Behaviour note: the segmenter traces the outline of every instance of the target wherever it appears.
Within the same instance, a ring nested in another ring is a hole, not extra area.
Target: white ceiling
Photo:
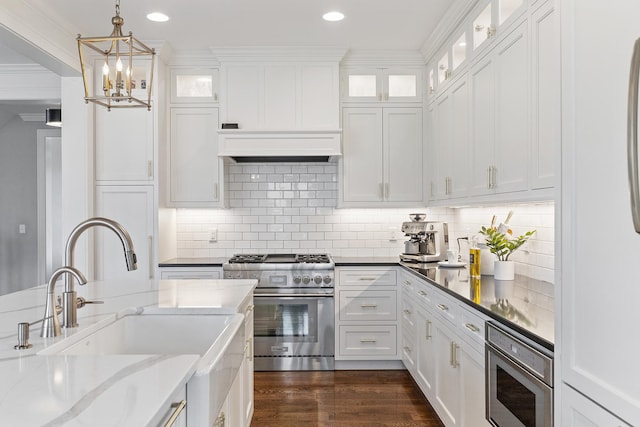
[[[213,47],[262,46],[327,46],[351,49],[387,49],[419,50],[454,0],[121,0],[120,7],[126,33],[130,31],[139,39],[149,41],[166,41],[175,50],[199,50]],[[112,29],[111,18],[115,13],[115,0],[22,0],[40,9],[47,10],[50,16],[57,21],[70,23],[74,31],[86,36],[106,36]],[[171,19],[164,23],[152,23],[145,18],[146,14],[153,11],[158,11],[169,15]],[[327,11],[338,10],[346,15],[342,22],[326,22],[320,17]]]

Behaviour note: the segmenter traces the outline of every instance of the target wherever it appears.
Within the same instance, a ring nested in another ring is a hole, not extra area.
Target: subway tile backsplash
[[[484,224],[488,225],[494,213],[503,220],[510,207],[460,208],[456,209],[419,207],[396,209],[338,209],[338,164],[297,163],[283,164],[237,164],[228,166],[229,209],[177,209],[177,257],[229,257],[235,253],[266,252],[292,252],[303,253],[326,252],[334,256],[363,257],[396,257],[403,251],[405,237],[400,231],[401,222],[409,220],[408,214],[414,212],[427,212],[429,220],[448,221],[452,244],[458,238],[474,233]],[[519,205],[512,208],[515,212],[511,224],[515,234],[535,227],[538,231],[534,238],[515,255],[517,273],[553,283],[554,219],[553,203],[531,205]],[[217,241],[210,242],[211,229],[217,229]]]

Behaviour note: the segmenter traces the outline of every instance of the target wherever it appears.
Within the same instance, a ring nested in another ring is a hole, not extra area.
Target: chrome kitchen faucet
[[[76,226],[69,235],[65,248],[65,265],[74,268],[74,251],[76,243],[80,235],[87,229],[97,226],[105,227],[111,230],[118,236],[122,243],[125,255],[126,266],[128,271],[137,270],[137,260],[132,240],[129,234],[123,226],[117,222],[107,218],[95,217],[86,220]],[[68,328],[78,326],[77,321],[77,301],[73,276],[67,275],[65,282],[65,290],[63,294],[63,327]]]

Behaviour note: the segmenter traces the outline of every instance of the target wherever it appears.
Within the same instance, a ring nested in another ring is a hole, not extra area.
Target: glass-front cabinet
[[[208,68],[196,69],[192,68],[186,69],[181,69],[175,68],[170,70],[171,85],[170,83],[171,97],[171,103],[217,103],[219,98],[218,94],[219,90],[219,70],[216,68]]]
[[[342,72],[342,97],[345,102],[418,102],[422,101],[422,70],[418,68],[397,69],[393,68],[345,68]]]
[[[471,21],[473,48],[474,52],[478,50],[484,45],[487,40],[491,39],[501,31],[501,28],[507,27],[511,22],[525,10],[526,0],[486,0],[480,3]]]

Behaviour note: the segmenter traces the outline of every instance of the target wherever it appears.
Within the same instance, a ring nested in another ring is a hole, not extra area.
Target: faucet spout
[[[61,275],[66,273],[72,275],[81,284],[86,284],[87,280],[85,276],[78,270],[75,268],[66,266],[58,269],[51,275],[47,288],[47,298],[44,317],[40,336],[45,337],[53,337],[61,335],[61,329],[60,324],[56,310],[55,293],[55,285],[58,279]]]
[[[65,248],[65,265],[72,267],[75,266],[74,252],[76,243],[78,239],[83,232],[90,228],[99,226],[109,229],[115,233],[121,241],[124,251],[126,267],[128,271],[137,270],[137,260],[132,239],[127,231],[122,225],[115,221],[107,218],[99,217],[94,217],[86,220],[77,225],[71,232],[67,240]],[[65,291],[63,295],[63,327],[77,327],[76,294],[74,287],[74,277],[67,274],[65,284]]]

